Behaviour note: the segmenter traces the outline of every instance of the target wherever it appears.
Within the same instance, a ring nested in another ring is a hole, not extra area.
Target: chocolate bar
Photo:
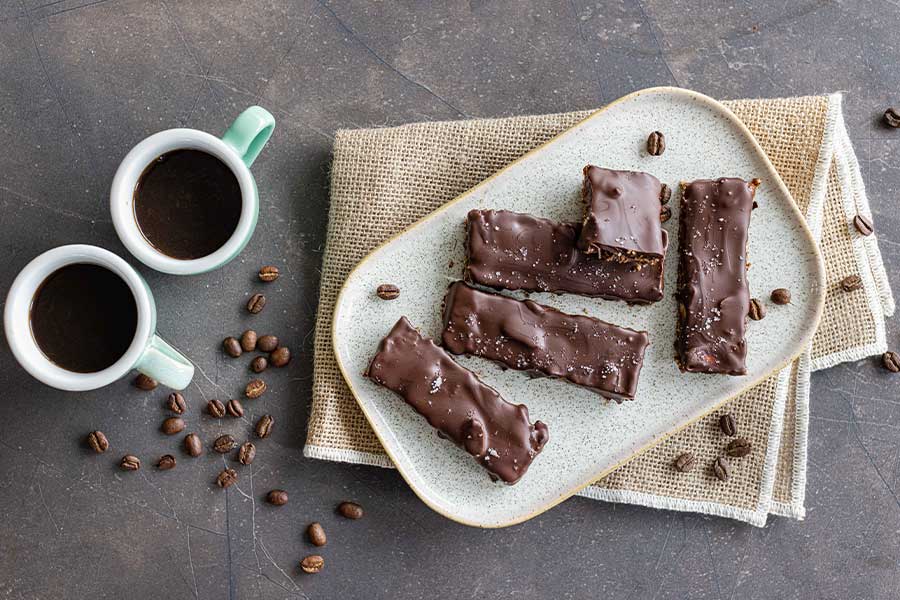
[[[444,301],[442,345],[450,352],[456,354],[470,354],[492,360],[511,368],[535,374],[559,378],[590,389],[604,397],[618,401],[634,398],[645,350],[649,342],[648,333],[617,326],[588,316],[567,314],[529,300],[522,301],[498,294],[478,290],[462,282],[454,282],[450,287]]]
[[[530,424],[527,406],[507,402],[496,391],[479,380],[472,372],[456,363],[446,352],[416,330],[405,317],[401,318],[382,341],[365,375],[373,381],[397,393],[447,439],[462,447],[495,477],[510,485],[516,483],[526,472],[533,459],[540,453],[549,438],[547,426],[540,421]]]
[[[583,170],[584,175],[582,192],[585,212],[583,226],[578,243],[580,249],[588,253],[599,254],[605,258],[622,262],[646,261],[656,261],[664,258],[667,242],[667,233],[661,226],[660,216],[662,185],[656,177],[643,172],[619,171],[588,165]]]
[[[736,178],[722,178],[717,180],[700,180],[682,184],[679,238],[679,269],[677,286],[678,314],[676,337],[677,362],[682,371],[742,375],[746,373],[746,351],[745,330],[750,301],[747,277],[747,245],[749,225],[758,179],[749,182]]]
[[[496,289],[518,290],[576,294],[613,300],[623,300],[631,304],[644,304],[659,301],[663,296],[663,262],[659,260],[647,264],[606,261],[597,256],[583,252],[576,246],[582,224],[562,223],[525,214],[508,211],[480,210],[469,211],[467,218],[466,263],[464,275],[465,281]]]

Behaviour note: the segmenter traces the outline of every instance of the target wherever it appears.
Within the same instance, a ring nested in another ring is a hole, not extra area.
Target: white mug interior
[[[198,130],[181,128],[166,130],[150,136],[138,144],[127,154],[115,174],[111,189],[110,204],[113,223],[119,237],[128,250],[145,265],[162,272],[181,275],[197,274],[212,270],[228,262],[240,252],[249,240],[255,227],[258,213],[258,198],[255,182],[249,170],[240,157],[222,140],[210,134]],[[146,168],[161,155],[179,149],[194,149],[203,151],[218,158],[231,169],[239,183],[242,196],[242,212],[235,230],[225,244],[211,254],[200,258],[187,260],[170,257],[156,248],[145,238],[138,225],[134,213],[134,191],[140,177]]]
[[[4,311],[4,326],[9,345],[14,355],[23,368],[35,378],[55,388],[72,391],[83,391],[99,388],[118,380],[130,371],[142,355],[155,330],[155,306],[146,284],[137,272],[121,258],[109,251],[91,245],[68,245],[52,249],[33,259],[17,276],[10,289]],[[67,370],[54,363],[42,352],[33,335],[30,322],[32,302],[39,287],[50,274],[65,266],[79,263],[93,264],[107,268],[121,277],[131,290],[137,307],[137,323],[134,338],[126,351],[114,364],[100,371],[89,373],[80,373]]]

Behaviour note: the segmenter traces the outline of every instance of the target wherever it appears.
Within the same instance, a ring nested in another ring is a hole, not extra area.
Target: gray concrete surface
[[[640,87],[672,83],[722,98],[846,92],[846,116],[868,185],[883,251],[896,290],[900,221],[895,208],[900,189],[900,132],[880,128],[877,117],[889,102],[900,103],[897,39],[900,11],[892,1],[760,1],[434,2],[107,0],[2,0],[0,15],[0,289],[34,254],[72,241],[98,244],[130,259],[114,234],[107,210],[107,191],[117,164],[132,145],[154,131],[183,125],[220,133],[245,106],[258,102],[276,114],[278,129],[254,169],[262,197],[261,226],[242,257],[215,273],[182,279],[140,269],[156,293],[162,334],[192,357],[201,371],[189,392],[189,425],[210,442],[220,430],[246,436],[249,422],[215,421],[200,415],[204,397],[235,395],[247,379],[243,362],[229,362],[217,351],[221,338],[249,326],[279,334],[298,352],[289,368],[269,375],[272,391],[252,412],[270,411],[277,421],[274,437],[262,445],[251,475],[225,493],[213,486],[221,458],[183,459],[175,471],[121,473],[116,459],[130,451],[150,463],[177,443],[158,432],[164,392],[141,393],[123,381],[97,392],[74,395],[48,389],[19,371],[4,343],[0,348],[0,598],[499,598],[886,599],[900,597],[900,398],[900,377],[889,377],[872,359],[818,373],[813,378],[808,517],[804,523],[774,518],[764,530],[719,519],[574,499],[527,523],[498,532],[457,526],[428,510],[392,471],[305,460],[301,455],[311,388],[310,348],[327,211],[327,171],[333,132],[336,128],[593,108]],[[325,573],[303,577],[295,565],[310,550],[302,531],[312,519],[324,523],[330,539]],[[279,264],[286,275],[266,289],[271,301],[263,314],[250,318],[241,310],[259,265]],[[357,523],[339,519],[332,508],[345,497],[363,502],[368,516]],[[108,433],[113,450],[94,456],[82,447],[82,436],[96,427]],[[273,486],[290,490],[291,504],[276,510],[261,501]],[[897,322],[891,322],[888,340],[899,347]]]

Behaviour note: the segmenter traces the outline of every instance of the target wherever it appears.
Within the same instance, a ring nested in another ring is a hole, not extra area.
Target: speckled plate
[[[339,365],[362,410],[404,479],[427,505],[451,519],[474,526],[499,527],[518,523],[543,512],[787,364],[807,345],[819,321],[824,301],[824,268],[810,231],[775,169],[745,126],[723,105],[699,93],[675,88],[654,88],[630,94],[604,108],[428,216],[374,251],[351,273],[339,297],[334,315],[333,342]],[[675,306],[672,295],[677,274],[677,197],[671,204],[675,214],[667,225],[671,242],[665,269],[666,298],[654,305],[640,307],[571,295],[532,294],[532,299],[570,313],[585,313],[617,324],[649,331],[651,339],[641,374],[636,400],[618,405],[577,387],[551,379],[535,379],[477,358],[459,359],[511,402],[527,404],[532,418],[546,422],[551,439],[520,482],[513,486],[496,485],[466,453],[441,438],[399,397],[362,376],[381,339],[403,314],[425,334],[436,339],[441,331],[440,305],[448,283],[460,277],[464,258],[464,217],[471,208],[507,209],[560,220],[579,220],[581,169],[586,163],[652,173],[675,190],[679,181],[727,176],[762,179],[749,235],[750,285],[753,297],[767,298],[774,287],[789,287],[794,295],[790,306],[769,308],[766,318],[748,326],[748,375],[738,377],[681,373],[673,361]],[[647,134],[657,129],[666,133],[667,149],[659,158],[645,152]],[[397,283],[403,292],[398,300],[386,302],[375,297],[375,288],[382,282]]]

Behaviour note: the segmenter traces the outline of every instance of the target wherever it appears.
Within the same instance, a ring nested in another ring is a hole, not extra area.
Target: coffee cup
[[[14,356],[26,371],[39,380],[55,388],[72,391],[93,390],[109,384],[136,370],[173,389],[184,389],[191,381],[195,369],[188,359],[156,335],[156,311],[154,299],[144,279],[122,258],[104,249],[88,245],[68,245],[51,249],[35,258],[22,269],[9,290],[4,311],[5,334]]]
[[[239,115],[221,138],[199,130],[183,128],[166,130],[150,136],[139,143],[128,153],[118,168],[111,187],[110,206],[114,227],[123,244],[141,262],[158,271],[179,275],[199,274],[219,268],[237,256],[250,240],[257,222],[259,207],[258,190],[250,168],[271,135],[275,122],[272,114],[258,106],[252,106]]]

